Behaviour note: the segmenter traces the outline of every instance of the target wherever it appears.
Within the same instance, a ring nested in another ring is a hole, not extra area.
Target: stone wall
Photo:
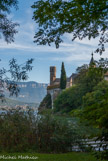
[[[60,88],[57,88],[53,89],[47,90],[47,94],[50,94],[51,96],[52,104],[52,108],[53,110],[53,105],[54,101],[59,94],[60,94],[62,90]]]

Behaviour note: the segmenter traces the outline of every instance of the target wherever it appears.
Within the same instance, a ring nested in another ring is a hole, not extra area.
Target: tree
[[[65,89],[66,87],[66,80],[67,82],[66,78],[66,74],[64,64],[62,61],[61,74],[60,83],[60,87],[61,89]]]
[[[5,89],[9,90],[10,94],[10,96],[16,95],[17,96],[20,90],[18,86],[17,87],[17,82],[23,80],[23,81],[28,79],[28,72],[30,72],[32,70],[33,66],[31,65],[33,61],[33,59],[31,59],[27,60],[24,64],[18,65],[17,61],[15,60],[17,59],[12,58],[14,59],[10,60],[9,64],[9,68],[7,71],[4,67],[0,69],[0,98],[3,102],[5,96],[3,92],[5,91],[3,90],[7,90]]]
[[[22,110],[17,108],[15,111],[15,109],[7,110],[5,114],[4,115],[0,115],[0,152],[26,152],[30,151],[31,152],[58,153],[69,152],[72,147],[77,144],[78,146],[80,143],[80,141],[82,138],[81,132],[79,135],[79,133],[73,122],[69,122],[68,120],[64,118],[65,119],[58,118],[51,114],[49,116],[48,112],[46,115],[36,116],[33,111],[29,109],[25,111]]]
[[[19,89],[17,85],[17,81],[26,80],[28,79],[28,72],[32,70],[32,66],[31,65],[33,61],[33,59],[26,61],[27,62],[21,65],[18,65],[16,59],[11,59],[9,63],[9,70],[6,70],[4,67],[0,69],[0,99],[2,99],[3,101],[4,95],[3,93],[4,89],[8,89],[10,93],[10,96],[15,95],[17,96],[19,91]],[[17,32],[16,28],[18,25],[18,23],[15,23],[8,19],[8,14],[12,13],[11,12],[11,7],[15,7],[13,8],[18,9],[18,0],[0,0],[0,38],[4,37],[5,41],[8,43],[14,42],[14,36]]]
[[[76,109],[81,106],[82,98],[81,91],[80,93],[80,88],[78,86],[74,86],[65,90],[60,94],[58,96],[55,100],[54,103],[54,111],[57,112],[67,113],[73,110],[74,109]]]
[[[13,42],[14,40],[14,36],[17,32],[16,28],[18,25],[18,23],[15,23],[10,20],[9,19],[7,14],[10,14],[11,10],[10,11],[11,7],[17,8],[16,9],[18,8],[17,3],[18,5],[18,1],[16,0],[1,0],[0,3],[0,38],[3,36],[6,42],[9,43]]]
[[[89,92],[92,92],[94,87],[100,82],[104,79],[104,75],[108,70],[108,59],[101,58],[99,61],[95,61],[95,67],[93,63],[93,65],[83,65],[80,67],[78,67],[76,71],[77,71],[77,77],[75,79],[76,84],[79,84],[83,91],[85,91],[85,94]]]
[[[108,60],[106,59],[101,58],[97,63],[96,61],[95,67],[91,66],[85,65],[82,66],[77,68],[77,77],[75,79],[75,86],[72,86],[72,88],[67,89],[60,94],[57,98],[54,103],[55,111],[57,112],[61,111],[62,112],[69,112],[74,109],[81,108],[83,107],[83,97],[88,93],[93,92],[94,89],[97,85],[99,83],[104,79],[104,75],[108,69]]]
[[[76,69],[76,72],[77,74],[74,81],[76,83],[74,84],[79,84],[80,83],[83,78],[84,80],[84,76],[85,78],[87,71],[88,73],[89,66],[86,64],[85,64],[81,66]]]
[[[52,108],[52,104],[51,95],[49,94],[47,94],[44,98],[40,104],[38,109],[39,113],[40,113],[45,110],[47,109],[51,109]]]
[[[66,1],[62,0],[38,0],[31,6],[34,10],[34,14],[33,18],[35,22],[39,24],[39,29],[36,33],[34,39],[35,37],[35,42],[41,45],[47,45],[45,44],[51,45],[51,43],[55,43],[56,47],[57,48],[58,48],[60,43],[63,42],[62,35],[66,33],[72,33],[72,41],[78,38],[81,40],[86,37],[90,40],[92,38],[100,37],[99,43],[99,47],[96,51],[96,52],[100,52],[101,55],[104,50],[105,50],[104,44],[108,42],[108,31],[107,33],[108,27],[108,5],[107,0],[97,1],[99,0],[70,0]]]
[[[88,93],[83,97],[83,106],[82,113],[81,117],[91,124],[99,128],[104,128],[108,129],[108,98],[107,100],[108,96],[108,82],[104,80],[101,82],[96,86],[95,87],[93,91],[94,92]]]
[[[83,107],[81,111],[79,116],[80,116],[81,121],[82,121],[86,122],[87,126],[90,125],[94,126],[94,127],[99,129],[102,131],[97,136],[99,140],[99,141],[104,142],[107,144],[108,136],[108,82],[104,80],[104,81],[101,82],[95,87],[93,92],[89,93],[88,93],[84,96],[83,103]],[[107,147],[105,144],[104,147],[103,147],[105,151],[100,156],[102,160],[102,158],[104,159],[108,158],[108,152]],[[99,155],[96,156],[99,157]]]

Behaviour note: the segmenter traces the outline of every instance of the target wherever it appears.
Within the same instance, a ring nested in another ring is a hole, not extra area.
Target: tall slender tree
[[[60,85],[61,90],[62,89],[65,89],[66,87],[66,74],[64,64],[62,61],[61,72]]]

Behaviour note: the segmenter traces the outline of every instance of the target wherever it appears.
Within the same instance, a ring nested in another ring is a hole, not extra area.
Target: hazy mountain
[[[18,97],[11,97],[11,99],[12,99],[24,102],[31,103],[40,103],[43,99],[45,96],[47,92],[46,87],[47,89],[47,84],[34,82],[35,81],[31,81],[29,82],[23,82],[17,83],[20,89],[20,93],[19,93]],[[7,92],[5,93],[6,97],[9,97],[9,93]]]
[[[14,108],[19,106],[22,107],[27,107],[27,106],[36,108],[40,105],[37,103],[27,103],[15,100],[7,98],[5,98],[3,102],[1,100],[0,103],[0,108],[7,107],[5,108],[10,107],[12,108],[13,106]]]

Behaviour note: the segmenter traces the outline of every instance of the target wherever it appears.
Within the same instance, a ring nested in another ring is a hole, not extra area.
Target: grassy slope
[[[18,158],[18,156],[27,156],[32,157],[34,156],[39,158],[34,160],[37,161],[96,161],[96,160],[93,156],[88,153],[84,153],[72,152],[73,153],[59,154],[38,154],[34,153],[36,154],[32,153],[31,154],[29,153],[24,153],[10,154],[6,154],[0,153],[0,156],[4,155],[7,156],[16,156],[16,158]],[[18,161],[20,160],[21,161],[25,160],[32,161],[29,159],[22,159],[24,160],[20,159],[15,159]],[[12,161],[12,159],[8,159],[8,161]],[[0,159],[1,160],[3,161],[3,159]],[[31,160],[33,161],[33,159]]]

